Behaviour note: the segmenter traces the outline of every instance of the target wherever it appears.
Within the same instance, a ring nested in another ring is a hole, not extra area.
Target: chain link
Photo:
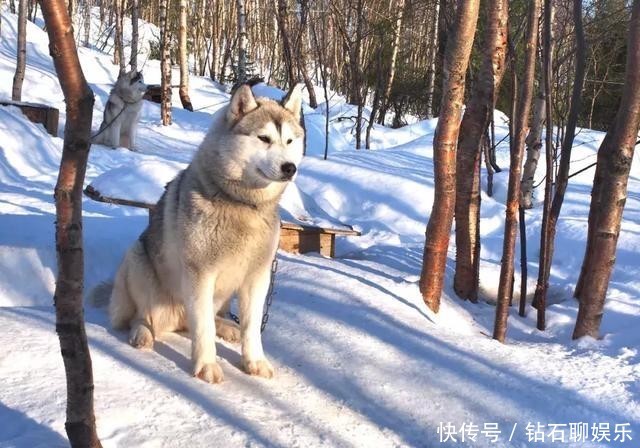
[[[262,333],[265,329],[269,318],[269,311],[272,304],[274,293],[275,278],[278,264],[276,256],[272,262],[271,269],[270,282],[263,309],[263,313],[260,330]],[[238,316],[229,310],[229,317],[238,324],[240,324],[240,320]]]

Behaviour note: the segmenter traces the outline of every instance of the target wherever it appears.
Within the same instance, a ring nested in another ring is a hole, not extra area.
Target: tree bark
[[[535,61],[537,48],[538,26],[538,21],[540,9],[540,0],[530,0],[525,55],[525,69],[521,92],[519,98],[513,126],[514,130],[509,174],[505,224],[505,235],[503,243],[503,252],[499,282],[495,321],[493,337],[503,343],[506,336],[507,322],[514,274],[515,244],[517,235],[520,192],[521,166],[524,148],[526,124],[529,116],[535,75]]]
[[[65,428],[72,447],[101,447],[96,430],[93,403],[93,379],[91,361],[84,323],[83,302],[83,284],[84,266],[82,238],[82,190],[90,144],[90,135],[94,97],[84,77],[78,57],[70,20],[63,0],[49,0],[40,2],[50,42],[50,51],[66,103],[66,119],[62,157],[59,174],[55,190],[56,216],[56,246],[58,271],[54,299],[56,310],[56,331],[58,335],[67,381],[67,403]]]
[[[551,196],[553,188],[553,112],[551,103],[553,96],[551,78],[553,74],[551,65],[553,54],[553,7],[550,0],[544,0],[544,29],[543,33],[544,45],[543,58],[545,109],[547,123],[545,135],[545,163],[546,169],[544,191],[544,202],[542,208],[542,226],[540,232],[540,255],[538,263],[538,281],[536,285],[536,293],[533,303],[538,310],[536,323],[537,329],[543,331],[546,325],[545,321],[546,305],[545,301],[547,285],[544,280],[547,267],[551,261],[549,257],[549,212],[551,208]]]
[[[581,274],[582,286],[579,297],[579,310],[573,336],[574,340],[584,336],[598,337],[609,280],[615,263],[615,257],[622,216],[627,195],[627,184],[640,122],[640,0],[634,0],[629,28],[625,80],[620,106],[613,124],[599,148],[598,155],[597,177],[594,182],[589,220],[589,235],[591,239],[591,247],[587,249]]]
[[[178,36],[179,54],[180,74],[179,95],[183,108],[190,111],[193,111],[193,107],[188,93],[189,77],[189,70],[187,52],[187,0],[180,0],[179,5],[179,31]]]
[[[554,243],[557,225],[566,190],[568,183],[571,152],[574,140],[578,118],[582,104],[581,96],[585,78],[586,64],[586,43],[582,20],[582,0],[573,0],[573,14],[575,26],[576,43],[575,62],[575,73],[571,99],[571,104],[567,121],[566,130],[562,144],[558,174],[556,180],[556,187],[550,210],[548,228],[549,235],[547,243],[549,245],[548,252],[549,263],[540,271],[534,304],[541,300],[545,303],[554,249]]]
[[[171,87],[171,73],[170,44],[171,40],[169,34],[167,13],[168,13],[169,0],[160,0],[159,10],[160,14],[161,66],[161,118],[163,125],[167,126],[172,124],[171,103],[172,92]]]
[[[21,101],[22,88],[25,74],[26,64],[26,33],[27,11],[27,0],[19,0],[18,11],[18,25],[17,48],[16,68],[13,80],[12,93],[12,101]]]
[[[238,69],[237,83],[241,84],[245,82],[247,77],[246,71],[247,53],[246,55],[247,43],[246,18],[245,5],[245,0],[236,0],[237,11],[238,53],[238,58],[237,71]]]
[[[364,9],[363,0],[357,0],[356,6],[357,10],[356,35],[354,54],[354,58],[351,65],[352,67],[353,84],[352,93],[356,101],[357,107],[357,113],[355,130],[356,134],[356,149],[361,149],[362,131],[362,125],[364,101],[362,93],[362,69],[361,64],[362,56],[363,34],[364,17],[363,15]]]
[[[476,301],[479,278],[479,262],[480,248],[479,231],[480,209],[480,163],[482,148],[490,116],[493,111],[504,71],[507,45],[508,21],[508,0],[492,0],[486,4],[486,19],[482,46],[483,50],[482,62],[476,86],[465,110],[460,129],[456,165],[456,172],[465,174],[456,178],[456,203],[455,207],[456,237],[456,265],[454,279],[454,290],[460,298]]]
[[[287,73],[287,81],[290,88],[297,82],[297,77],[295,71],[295,66],[293,62],[291,43],[287,25],[287,0],[277,0],[277,11],[276,18],[277,16],[278,27],[282,41],[283,55]]]
[[[397,56],[398,52],[402,27],[402,23],[404,15],[405,0],[399,0],[397,7],[397,15],[392,46],[388,72],[386,81],[384,85],[384,92],[381,99],[380,117],[381,119],[380,124],[384,124],[384,121],[389,102],[395,76]],[[371,120],[375,119],[372,115]]]
[[[533,189],[535,173],[536,172],[542,146],[542,131],[544,127],[546,114],[545,107],[545,97],[543,85],[545,85],[543,80],[539,89],[539,93],[534,102],[533,121],[526,139],[526,159],[524,165],[521,183],[521,206],[525,209],[531,209],[533,206]]]
[[[429,38],[429,42],[427,78],[426,84],[427,88],[426,113],[426,118],[433,118],[433,106],[435,87],[436,66],[436,62],[438,51],[438,34],[440,10],[440,0],[435,0],[435,6],[431,26],[431,34]]]
[[[449,239],[453,219],[456,191],[456,151],[465,86],[465,78],[474,38],[479,10],[479,0],[459,0],[454,31],[448,42],[446,48],[442,99],[440,113],[434,141],[434,163],[435,197],[429,221],[427,227],[422,269],[419,287],[426,305],[434,312],[438,312],[445,271]]]
[[[124,73],[126,70],[126,62],[124,57],[123,38],[123,9],[122,0],[114,0],[115,23],[114,50],[114,63],[120,66],[120,73]]]
[[[91,12],[92,6],[93,4],[91,0],[85,0],[83,7],[83,18],[84,24],[83,22],[84,33],[83,46],[88,47],[90,46],[90,40],[91,18],[92,17]]]
[[[139,48],[138,42],[139,38],[139,0],[131,0],[131,17],[132,29],[131,48],[131,52],[130,63],[131,71],[136,72],[137,70],[137,63]]]
[[[313,84],[308,72],[306,50],[305,42],[307,41],[309,10],[308,0],[300,0],[300,30],[297,48],[299,65],[299,70],[301,74],[309,96],[309,106],[314,109],[317,108],[317,100]]]

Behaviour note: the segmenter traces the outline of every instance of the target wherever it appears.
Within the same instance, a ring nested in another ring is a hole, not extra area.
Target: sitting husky
[[[281,104],[269,99],[254,97],[250,87],[243,85],[233,95],[229,105],[214,115],[213,123],[189,166],[172,180],[153,211],[148,227],[128,251],[116,275],[109,306],[111,322],[115,328],[130,328],[130,342],[134,347],[151,348],[156,337],[163,332],[188,329],[192,340],[193,374],[210,384],[223,381],[223,373],[216,359],[215,335],[242,342],[242,367],[248,374],[271,378],[274,372],[263,351],[260,329],[264,302],[270,284],[271,266],[278,244],[280,232],[278,202],[288,182],[292,180],[302,158],[304,132],[300,125],[301,89],[296,86]],[[220,316],[234,294],[238,297],[240,326]]]
[[[142,72],[120,73],[115,85],[111,91],[104,110],[103,121],[98,132],[91,142],[114,147],[126,147],[134,151],[137,125],[142,106],[142,98],[147,89]]]

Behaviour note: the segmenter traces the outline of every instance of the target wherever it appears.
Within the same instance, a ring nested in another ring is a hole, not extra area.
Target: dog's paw
[[[218,383],[222,382],[224,378],[223,372],[220,366],[217,362],[212,363],[207,363],[200,366],[196,365],[194,368],[194,376],[199,378],[204,381],[211,384]]]
[[[139,324],[132,328],[130,333],[129,342],[133,347],[141,349],[152,349],[154,341],[153,334],[147,326]]]
[[[271,364],[266,358],[255,360],[248,360],[243,358],[242,365],[245,372],[250,375],[255,376],[259,376],[265,378],[272,378],[274,375],[274,369]]]
[[[241,340],[241,336],[239,327],[228,324],[222,325],[217,325],[216,330],[216,335],[220,338],[230,343],[239,343]]]

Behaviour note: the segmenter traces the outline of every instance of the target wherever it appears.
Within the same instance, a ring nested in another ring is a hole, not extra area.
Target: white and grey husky
[[[216,359],[215,336],[242,341],[242,367],[248,374],[271,378],[274,371],[263,350],[260,330],[263,306],[270,282],[270,267],[278,245],[279,225],[278,202],[288,182],[292,180],[302,158],[304,131],[300,125],[301,89],[296,86],[281,104],[269,99],[255,98],[250,88],[244,84],[235,92],[229,105],[214,116],[213,123],[190,165],[170,182],[152,214],[148,227],[128,251],[117,273],[109,305],[110,320],[115,328],[130,328],[130,342],[133,346],[150,348],[160,332],[188,329],[192,340],[193,375],[213,384],[222,381],[223,373]],[[234,294],[238,297],[240,325],[220,317]]]
[[[142,72],[131,71],[127,73],[121,73],[109,95],[109,97],[104,109],[103,121],[97,134],[93,139],[93,143],[102,144],[113,147],[124,147],[135,150],[137,125],[142,107],[144,94],[148,88],[144,81]]]

